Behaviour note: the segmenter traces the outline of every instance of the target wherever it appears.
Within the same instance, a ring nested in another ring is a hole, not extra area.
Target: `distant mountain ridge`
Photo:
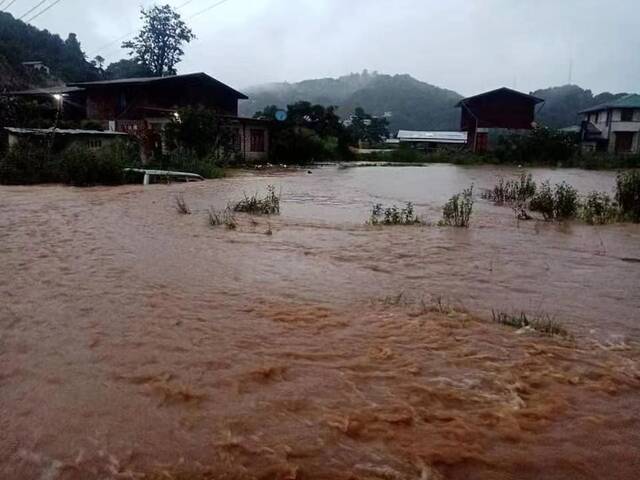
[[[363,107],[367,113],[378,116],[389,115],[391,129],[446,129],[457,130],[459,112],[453,107],[463,97],[458,93],[422,82],[406,74],[400,75],[390,75],[365,72],[355,73],[334,79],[328,78],[291,83],[276,83],[262,85],[245,89],[251,100],[241,103],[241,115],[251,115],[269,105],[276,105],[282,107],[297,101],[307,101],[324,105],[337,105],[341,116],[346,117],[357,107]]]
[[[285,106],[303,100],[324,105],[335,105],[339,107],[338,113],[344,118],[357,107],[362,107],[369,113],[379,116],[390,114],[390,129],[395,132],[400,129],[417,130],[459,130],[459,110],[454,106],[463,96],[454,91],[441,88],[418,80],[407,74],[393,75],[365,72],[355,73],[337,78],[327,78],[291,83],[275,83],[256,86],[244,90],[251,99],[240,106],[241,114],[249,116],[269,105]],[[537,115],[538,122],[550,127],[561,128],[579,123],[578,111],[620,97],[626,94],[605,92],[597,95],[576,85],[565,85],[536,90],[530,93],[545,100]]]

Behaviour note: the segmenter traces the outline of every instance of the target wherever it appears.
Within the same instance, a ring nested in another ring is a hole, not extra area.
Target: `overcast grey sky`
[[[204,71],[237,88],[272,81],[298,81],[303,79],[342,75],[367,69],[391,74],[408,73],[421,80],[468,95],[499,86],[510,86],[525,91],[568,83],[571,58],[573,62],[573,82],[594,91],[640,91],[640,0],[230,0],[194,18],[188,18],[221,0],[192,0],[180,10],[198,37],[186,50],[184,61],[178,66],[181,73]],[[115,45],[99,48],[140,27],[139,8],[157,3],[184,4],[188,0],[62,0],[33,22],[38,28],[46,28],[65,37],[70,30],[76,33],[90,58],[99,53],[110,61],[122,58],[126,53]],[[41,0],[17,0],[8,11],[19,17]]]

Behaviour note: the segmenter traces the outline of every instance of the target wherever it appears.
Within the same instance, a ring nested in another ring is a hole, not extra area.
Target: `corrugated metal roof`
[[[417,131],[401,130],[398,132],[397,139],[401,142],[406,141],[419,142],[453,143],[466,143],[467,139],[467,132],[449,131]]]
[[[580,111],[579,113],[585,113],[605,110],[613,108],[640,108],[640,94],[630,94],[615,100],[597,105]]]
[[[53,87],[41,88],[20,91],[6,92],[2,94],[11,96],[16,95],[46,95],[65,94],[84,91],[84,89],[79,87],[62,85]]]
[[[178,75],[149,77],[129,78],[110,80],[86,82],[78,82],[70,83],[68,85],[82,87],[103,86],[136,85],[165,82],[195,78],[208,81],[215,84],[220,87],[227,89],[235,94],[239,99],[249,99],[246,95],[240,92],[212,77],[202,72],[194,73]]]
[[[463,99],[454,106],[461,107],[463,104],[475,99],[486,96],[490,96],[499,93],[508,93],[514,95],[520,96],[526,98],[530,100],[535,104],[544,102],[546,100],[505,87],[500,88],[496,89],[469,97]]]
[[[111,136],[127,136],[127,133],[111,131],[88,130],[78,129],[55,129],[51,128],[49,129],[27,128],[5,127],[3,129],[15,134],[38,135],[48,135],[54,133],[57,135],[88,135]]]

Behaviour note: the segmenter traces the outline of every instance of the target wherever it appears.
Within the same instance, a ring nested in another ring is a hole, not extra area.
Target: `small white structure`
[[[581,143],[583,151],[599,151],[622,154],[629,153],[640,153],[640,94],[631,94],[610,102],[581,111],[583,118],[581,129]]]
[[[449,131],[421,131],[400,130],[396,138],[399,144],[409,144],[419,148],[435,149],[440,147],[463,146],[467,143],[467,132]]]
[[[26,62],[22,62],[23,67],[27,69],[34,70],[36,71],[45,73],[46,75],[50,75],[50,68],[41,61],[28,61]]]

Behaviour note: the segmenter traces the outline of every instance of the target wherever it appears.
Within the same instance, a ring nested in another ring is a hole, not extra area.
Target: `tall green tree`
[[[195,37],[192,31],[181,18],[179,14],[168,5],[160,6],[155,5],[149,9],[141,8],[141,18],[144,23],[140,33],[133,40],[122,43],[122,47],[129,50],[129,55],[133,57],[134,61],[148,68],[153,74],[158,76],[175,75],[177,66],[184,54],[183,45],[191,42]]]

